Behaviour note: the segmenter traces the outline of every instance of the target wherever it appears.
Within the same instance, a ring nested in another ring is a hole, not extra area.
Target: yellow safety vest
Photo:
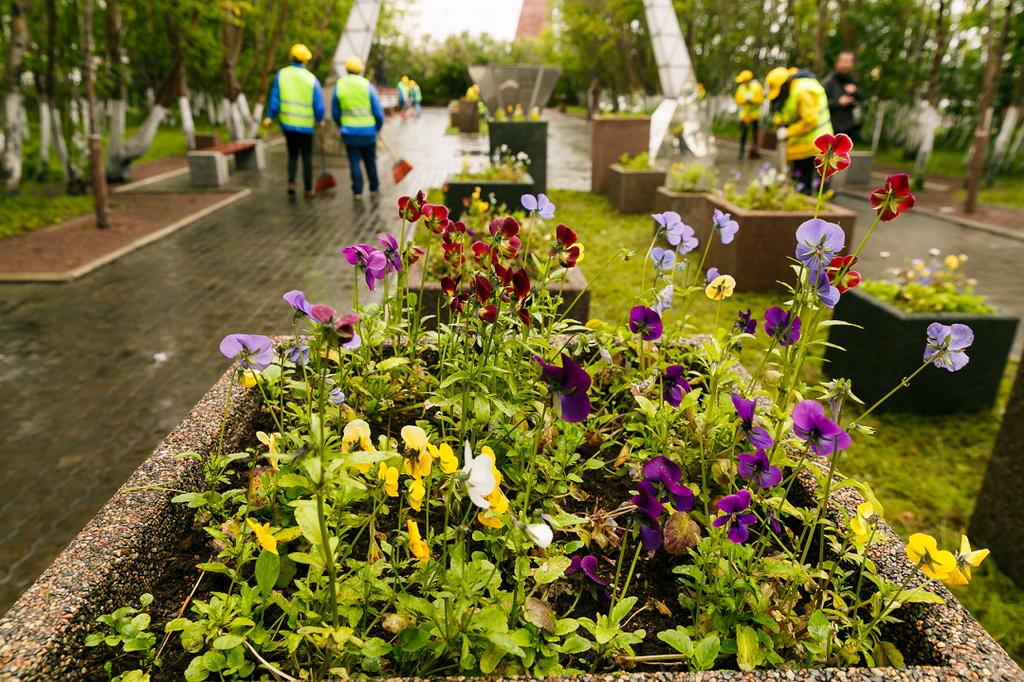
[[[763,89],[759,81],[753,80],[746,83],[740,84],[736,92],[735,99],[740,106],[740,120],[745,123],[748,123],[759,119],[761,106],[764,99]],[[750,99],[746,99],[749,93]]]
[[[369,90],[370,84],[368,80],[356,74],[349,74],[337,82],[335,91],[341,113],[341,126],[349,128],[364,127],[374,128],[376,123],[373,114]]]
[[[278,71],[278,84],[280,100],[279,120],[283,124],[291,127],[312,129],[315,123],[313,101],[314,93],[317,83],[316,77],[303,67],[295,66],[288,66]]]
[[[832,134],[833,130],[830,118],[827,95],[824,89],[816,79],[810,78],[800,78],[791,82],[790,92],[781,112],[782,125],[791,126],[801,120],[798,108],[798,100],[801,93],[808,92],[815,96],[818,104],[818,110],[814,128],[800,135],[787,137],[787,157],[791,160],[797,160],[811,156],[818,152],[813,143],[816,138],[823,134]]]

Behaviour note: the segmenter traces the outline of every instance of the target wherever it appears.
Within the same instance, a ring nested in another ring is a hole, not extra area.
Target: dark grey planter
[[[613,205],[622,214],[653,213],[658,189],[665,181],[665,172],[656,169],[646,170],[628,170],[617,164],[612,164],[609,169],[609,186],[608,195]]]
[[[710,230],[709,216],[707,208],[707,193],[682,193],[672,191],[666,187],[658,187],[655,197],[654,213],[663,213],[667,211],[673,211],[679,214],[682,222],[692,227],[697,235],[707,235]]]
[[[974,344],[966,351],[970,361],[962,370],[952,373],[940,368],[929,367],[916,376],[909,386],[898,391],[877,410],[882,411],[937,415],[990,410],[994,405],[1019,320],[1016,316],[997,314],[907,313],[858,289],[852,289],[842,296],[834,311],[833,318],[864,327],[836,326],[830,328],[829,342],[845,348],[845,352],[832,348],[826,349],[824,370],[831,376],[852,379],[852,391],[868,405],[873,404],[921,366],[925,350],[928,325],[934,322],[950,325],[956,323],[969,325],[975,334]]]
[[[547,121],[504,121],[490,120],[488,124],[489,138],[489,151],[492,156],[503,145],[507,145],[512,154],[523,152],[530,157],[529,173],[532,178],[533,188],[526,193],[534,194],[547,192],[547,144],[548,126]]]
[[[487,181],[475,180],[457,180],[451,175],[445,183],[446,190],[444,204],[449,210],[449,217],[453,220],[458,219],[467,208],[469,200],[479,186],[481,199],[486,201],[493,194],[498,208],[504,203],[509,213],[521,209],[521,196],[534,193],[534,185],[531,175],[527,173],[522,182]]]

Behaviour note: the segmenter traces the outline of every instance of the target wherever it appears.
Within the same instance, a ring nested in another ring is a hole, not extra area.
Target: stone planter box
[[[649,151],[650,137],[650,117],[632,117],[596,116],[591,120],[592,142],[591,154],[592,162],[592,192],[596,194],[607,194],[609,190],[610,168],[624,154],[635,156]]]
[[[779,281],[795,284],[795,275],[790,265],[796,246],[795,233],[800,224],[814,217],[813,211],[757,211],[744,209],[717,195],[706,195],[706,229],[710,230],[712,215],[716,208],[731,215],[739,224],[739,231],[731,244],[724,245],[715,237],[705,264],[705,269],[715,265],[722,274],[731,274],[737,282],[736,290],[744,292],[767,292],[788,293]],[[830,205],[817,216],[827,221],[840,224],[849,238],[853,233],[857,216],[856,212],[834,205]],[[702,249],[706,242],[698,233]]]
[[[674,192],[665,187],[659,187],[655,196],[654,213],[663,213],[667,211],[673,211],[679,214],[682,221],[695,229],[695,233],[703,246],[710,229],[709,214],[707,210],[707,193],[684,193]]]
[[[492,156],[503,145],[507,145],[512,154],[523,152],[529,156],[530,161],[528,170],[532,180],[533,187],[525,192],[532,194],[545,193],[547,189],[547,147],[548,125],[547,121],[504,121],[490,120],[488,124],[489,144],[489,152]],[[516,207],[520,206],[517,198]]]
[[[764,127],[764,121],[762,121],[758,130],[758,147],[762,150],[766,150],[773,151],[777,149],[777,136],[775,131]]]
[[[194,510],[168,501],[178,492],[136,489],[159,483],[178,490],[199,491],[204,486],[201,465],[196,459],[173,459],[173,455],[191,451],[207,453],[216,448],[230,372],[226,373],[53,564],[0,621],[0,680],[76,682],[90,675],[104,678],[97,649],[83,647],[86,634],[93,629],[95,616],[134,603],[160,579],[167,557],[177,554],[181,532],[193,523]],[[913,605],[898,612],[901,623],[887,625],[882,635],[901,649],[908,667],[899,670],[892,667],[773,671],[746,674],[736,671],[668,673],[675,682],[754,679],[817,682],[832,679],[869,682],[892,679],[926,681],[1024,680],[1024,672],[940,583],[925,588],[944,598],[945,605]],[[230,449],[255,441],[255,431],[262,428],[258,392],[234,387],[225,446]],[[880,571],[891,583],[901,584],[912,569],[901,541],[883,521],[876,541],[867,552]],[[834,492],[828,514],[831,521],[844,526],[839,506],[851,515],[863,500],[851,487]],[[805,470],[792,493],[810,500],[814,486],[812,473]],[[613,678],[625,682],[652,677],[623,675]],[[924,582],[920,575],[911,584],[911,588]],[[569,682],[573,677],[550,678]]]
[[[665,172],[656,169],[646,170],[627,170],[617,164],[612,164],[609,169],[609,188],[608,195],[613,205],[621,214],[638,214],[654,212],[658,188],[665,182]]]
[[[416,293],[418,297],[421,317],[433,317],[423,325],[428,329],[437,329],[439,302],[441,323],[447,323],[450,318],[444,300],[439,281],[423,280],[423,264],[421,260],[409,268],[408,286],[411,292]],[[566,320],[573,320],[583,324],[589,320],[590,292],[587,288],[588,282],[579,267],[568,269],[568,276],[561,292],[563,301],[558,310],[559,314],[566,314]],[[545,287],[549,292],[558,294],[560,286],[559,282],[554,282]],[[431,253],[431,259],[441,257],[435,253]],[[463,288],[469,291],[468,284]],[[583,292],[577,301],[579,293]]]
[[[479,132],[479,113],[475,102],[463,98],[457,101],[456,107],[451,116],[452,121],[452,125],[458,129],[460,133],[475,133]]]
[[[451,175],[445,182],[446,190],[444,204],[449,210],[451,220],[457,220],[465,210],[464,199],[470,198],[478,186],[481,191],[480,197],[485,200],[493,193],[498,206],[505,204],[509,213],[521,208],[521,197],[525,194],[534,193],[534,184],[530,174],[526,174],[522,182],[467,180],[455,180]]]
[[[881,406],[878,411],[900,412],[936,415],[990,410],[994,406],[1019,320],[1016,316],[997,314],[907,313],[858,289],[853,289],[842,296],[834,311],[833,318],[864,327],[836,326],[830,328],[829,342],[845,348],[846,352],[827,347],[824,369],[831,376],[852,379],[854,393],[869,406],[882,398],[902,380],[919,368],[923,360],[928,325],[934,322],[950,325],[954,323],[967,324],[975,333],[974,343],[967,353],[971,361],[955,374],[939,368],[927,368]]]
[[[846,186],[850,185],[866,187],[873,182],[872,175],[874,160],[874,154],[869,151],[851,151],[850,156],[850,165],[845,171],[832,175],[830,180],[834,186]]]

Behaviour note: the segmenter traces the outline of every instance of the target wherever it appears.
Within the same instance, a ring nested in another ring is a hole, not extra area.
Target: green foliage
[[[651,170],[649,155],[646,151],[633,157],[630,157],[629,153],[624,153],[618,160],[618,165],[623,169],[629,171],[647,171]]]
[[[814,209],[814,200],[798,192],[787,177],[772,168],[766,168],[755,178],[750,181],[745,191],[740,193],[732,182],[727,182],[724,187],[725,196],[731,202],[744,209],[770,211],[805,211]],[[831,198],[831,190],[825,194],[825,199]]]
[[[151,623],[151,616],[144,611],[153,603],[153,596],[145,592],[139,600],[143,610],[128,606],[117,609],[113,613],[101,615],[95,620],[105,627],[105,631],[89,633],[84,644],[88,647],[103,646],[120,649],[130,660],[138,663],[140,667],[113,675],[113,664],[109,661],[104,667],[112,682],[148,682],[150,669],[155,666],[159,667],[162,663],[156,656],[156,635],[148,631]]]
[[[674,163],[670,170],[668,180],[668,187],[671,191],[681,193],[701,193],[711,191],[717,186],[718,178],[718,170],[715,166],[702,163],[698,160],[690,163]]]
[[[861,286],[868,293],[895,306],[901,310],[912,313],[939,312],[985,314],[995,312],[994,308],[985,304],[984,297],[972,295],[976,281],[965,276],[960,268],[967,259],[966,255],[948,255],[941,262],[936,251],[929,264],[921,259],[908,259],[904,267],[890,270],[894,281],[864,281]]]
[[[0,240],[15,236],[32,230],[49,226],[60,222],[91,213],[94,209],[91,196],[63,196],[49,197],[43,194],[25,194],[0,198]]]

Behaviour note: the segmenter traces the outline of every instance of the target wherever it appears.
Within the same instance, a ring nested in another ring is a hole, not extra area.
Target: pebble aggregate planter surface
[[[161,483],[182,490],[201,490],[203,478],[200,465],[195,459],[173,459],[173,455],[190,451],[209,452],[216,447],[231,369],[221,379],[0,622],[0,680],[11,682],[74,681],[103,664],[95,659],[96,650],[83,647],[96,616],[133,603],[159,578],[162,563],[175,549],[180,533],[192,523],[194,511],[168,501],[176,493],[127,489]],[[890,626],[883,636],[901,649],[909,668],[864,668],[739,672],[726,670],[691,673],[662,672],[566,676],[561,678],[518,678],[590,682],[710,682],[721,680],[881,681],[1024,680],[1024,672],[982,628],[941,584],[928,587],[946,600],[946,605],[914,605],[897,613],[904,623]],[[880,540],[868,551],[880,574],[899,585],[912,570],[902,542],[883,522],[879,529]],[[235,388],[224,446],[230,450],[253,438],[258,416],[258,392]],[[838,504],[852,514],[863,499],[849,487],[833,494],[828,516],[833,522],[842,524]],[[812,473],[805,470],[794,493],[810,496],[814,486]],[[912,584],[920,584],[924,578],[919,575]],[[265,670],[258,674],[271,680]]]
[[[446,190],[444,204],[448,209],[452,220],[457,220],[466,209],[463,200],[471,197],[478,186],[480,187],[480,200],[487,201],[493,192],[497,207],[505,205],[509,213],[513,212],[519,209],[521,205],[521,199],[524,194],[533,194],[533,179],[528,172],[521,182],[474,180],[456,180],[453,176],[449,176],[445,182]]]
[[[653,212],[658,189],[665,181],[665,172],[657,169],[645,170],[635,170],[625,169],[617,164],[612,164],[609,169],[609,184],[608,195],[614,207],[622,214],[637,214]]]

